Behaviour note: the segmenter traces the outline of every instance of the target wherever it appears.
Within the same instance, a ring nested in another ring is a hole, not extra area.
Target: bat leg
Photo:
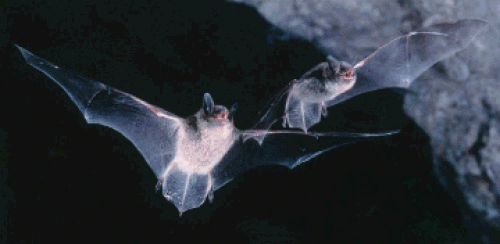
[[[282,127],[285,128],[286,128],[288,122],[289,125],[288,116],[288,111],[287,113],[288,106],[288,102],[287,100],[287,105],[286,103],[284,114],[282,118],[283,120]]]
[[[326,106],[324,102],[322,102],[321,105],[321,114],[324,115],[322,116],[326,118],[328,116],[328,112]]]
[[[214,191],[212,185],[212,177],[213,176],[209,175],[209,184],[207,188],[208,188],[208,192],[207,193],[208,199],[210,203],[210,205],[213,201],[214,197]]]
[[[214,193],[213,188],[210,188],[209,192],[208,193],[208,199],[210,203],[210,205],[213,201],[214,197]]]
[[[285,129],[288,122],[290,125],[288,115],[288,110],[290,99],[290,93],[289,93],[286,100],[284,112],[283,119],[283,123],[282,125]],[[295,79],[293,82],[292,80],[292,90],[293,88],[297,82]]]
[[[158,179],[158,180],[155,187],[156,192],[158,192],[161,188],[163,184],[164,180],[162,179]]]
[[[302,129],[306,135],[307,133],[307,128],[304,107],[304,102],[301,101],[300,103],[302,122],[303,126]]]
[[[283,119],[282,127],[286,128],[288,121],[288,115],[286,111],[285,112],[285,113],[282,119]]]
[[[168,182],[167,181],[167,178],[169,174],[170,171],[176,163],[174,160],[167,168],[164,173],[162,177],[158,180],[155,188],[156,188],[157,192],[161,186],[162,187],[164,183]],[[165,187],[163,187],[164,191],[163,195],[167,200],[171,200],[172,198],[172,196],[168,193],[166,185]]]

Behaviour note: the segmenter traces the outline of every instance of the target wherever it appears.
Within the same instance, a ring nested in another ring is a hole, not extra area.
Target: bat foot
[[[213,201],[214,197],[214,193],[213,189],[210,189],[208,193],[208,198],[210,205]]]
[[[282,126],[284,128],[288,127],[287,126],[288,120],[288,116],[285,114],[282,119],[283,119]]]
[[[328,112],[324,102],[322,102],[321,105],[321,112],[322,116],[326,118],[328,116]]]
[[[156,184],[155,189],[157,193],[161,188],[163,184],[163,179],[159,179]]]

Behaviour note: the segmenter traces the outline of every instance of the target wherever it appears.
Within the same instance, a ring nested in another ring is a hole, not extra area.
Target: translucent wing
[[[326,102],[326,106],[330,107],[355,96],[365,93],[380,89],[397,87],[402,88],[408,88],[412,81],[437,62],[450,56],[466,47],[487,24],[487,22],[480,20],[463,20],[452,23],[446,23],[434,25],[406,35],[397,38],[386,44],[354,66],[358,77],[354,87],[331,100]]]
[[[111,128],[121,133],[135,145],[141,153],[153,171],[157,176],[162,175],[168,165],[175,155],[177,143],[176,133],[182,123],[183,119],[161,109],[147,103],[129,94],[82,76],[53,64],[33,54],[21,47],[17,46],[28,64],[42,72],[64,89],[71,99],[82,113],[88,123],[100,124]]]

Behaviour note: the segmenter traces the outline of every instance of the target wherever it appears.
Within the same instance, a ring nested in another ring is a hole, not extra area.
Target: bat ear
[[[205,93],[203,99],[202,107],[206,115],[212,115],[215,107],[214,102],[210,94],[209,93]]]
[[[340,64],[340,71],[343,72],[347,71],[353,67],[348,63],[344,61],[341,61]]]
[[[338,74],[340,71],[340,62],[332,56],[330,55],[327,56],[327,61],[331,69],[333,70],[334,74]]]
[[[231,120],[233,117],[235,112],[236,112],[238,105],[237,103],[234,103],[231,107],[229,111],[229,116],[228,116]]]

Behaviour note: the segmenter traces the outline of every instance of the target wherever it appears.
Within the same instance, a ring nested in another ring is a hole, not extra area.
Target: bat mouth
[[[225,110],[215,113],[214,118],[216,122],[220,125],[222,125],[226,123],[229,119],[229,112],[226,110]]]
[[[340,75],[342,82],[343,82],[347,83],[351,81],[355,78],[355,70],[352,68],[351,68],[346,71],[342,72]]]

